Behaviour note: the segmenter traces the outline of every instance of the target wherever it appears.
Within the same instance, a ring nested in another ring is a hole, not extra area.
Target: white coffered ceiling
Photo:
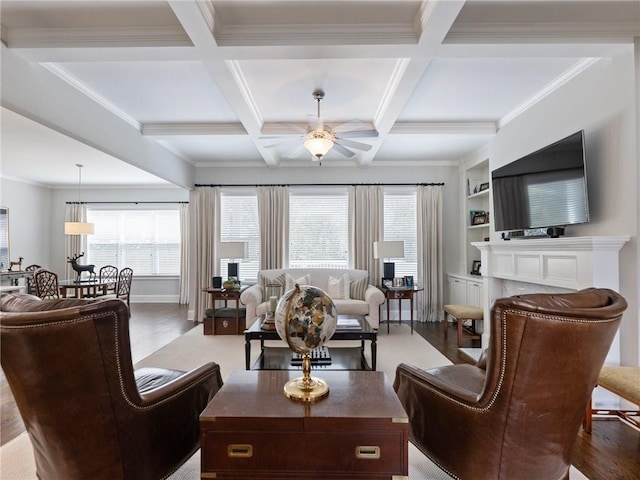
[[[302,136],[294,126],[305,126],[317,109],[311,93],[319,87],[327,94],[321,105],[322,115],[332,127],[351,120],[378,131],[378,138],[354,138],[373,147],[348,159],[332,149],[322,162],[328,168],[346,165],[363,167],[411,162],[419,164],[458,162],[483,146],[502,126],[544,96],[603,57],[614,55],[640,33],[640,3],[636,0],[611,1],[355,0],[180,0],[0,1],[4,55],[13,54],[50,73],[51,82],[63,82],[93,101],[82,115],[108,111],[138,135],[114,151],[108,131],[87,135],[71,131],[63,119],[43,109],[26,106],[15,88],[2,88],[2,175],[54,186],[74,183],[75,163],[95,162],[82,173],[87,184],[164,183],[173,179],[158,174],[134,143],[151,141],[168,150],[168,156],[193,168],[223,166],[272,167],[310,165],[312,156],[306,151],[292,158],[286,155]],[[65,133],[76,139],[64,141],[57,137]]]

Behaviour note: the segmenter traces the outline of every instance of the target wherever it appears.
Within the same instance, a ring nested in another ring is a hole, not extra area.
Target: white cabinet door
[[[449,276],[448,287],[449,285],[449,300],[448,304],[467,305],[467,284],[466,280],[460,278],[454,277]]]
[[[484,290],[482,281],[467,281],[467,304],[473,306],[483,308],[484,306]]]

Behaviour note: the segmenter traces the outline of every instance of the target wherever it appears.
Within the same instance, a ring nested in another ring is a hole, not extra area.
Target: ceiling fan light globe
[[[330,136],[327,132],[321,131],[313,131],[308,134],[304,142],[305,148],[313,155],[319,159],[323,156],[333,147],[334,143]]]

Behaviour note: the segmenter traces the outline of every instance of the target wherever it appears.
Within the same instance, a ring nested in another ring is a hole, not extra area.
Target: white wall
[[[45,266],[49,264],[51,252],[50,238],[51,234],[51,189],[2,178],[0,182],[0,205],[9,208],[10,258],[17,261],[19,257],[23,257],[23,268],[29,265],[34,264]]]
[[[634,50],[630,47],[617,57],[601,60],[503,127],[489,144],[490,166],[493,170],[579,130],[584,129],[590,214],[589,224],[568,227],[566,234],[572,236],[607,235],[631,235],[631,241],[623,247],[620,256],[620,292],[630,303],[620,329],[622,364],[638,365],[640,358],[638,347],[639,328],[637,292],[639,271],[637,238],[638,234],[638,125],[636,117],[636,107],[638,100],[636,96]],[[491,239],[498,240],[497,234],[493,231]]]

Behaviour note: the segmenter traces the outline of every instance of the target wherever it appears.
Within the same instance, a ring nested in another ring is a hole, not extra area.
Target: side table
[[[215,312],[216,308],[215,304],[216,300],[221,300],[225,302],[225,309],[227,306],[227,302],[231,300],[235,301],[235,309],[236,331],[238,335],[245,329],[244,324],[241,329],[240,322],[240,298],[241,290],[229,290],[222,288],[205,288],[201,290],[210,294],[211,296],[212,315],[211,320],[212,327],[210,333],[209,333],[206,324],[205,327],[205,334],[209,334],[216,335],[216,325]]]
[[[387,306],[387,333],[390,333],[390,300],[394,299],[398,300],[399,323],[402,323],[401,314],[401,301],[407,298],[410,302],[410,320],[411,334],[413,334],[413,327],[414,315],[413,311],[414,303],[413,301],[415,293],[424,290],[422,287],[415,286],[413,287],[380,287],[385,295]]]

